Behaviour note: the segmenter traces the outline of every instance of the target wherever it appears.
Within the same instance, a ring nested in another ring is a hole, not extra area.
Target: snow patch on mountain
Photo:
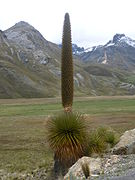
[[[93,51],[93,47],[92,47],[85,49],[84,52],[89,52]]]
[[[112,40],[110,41],[105,45],[107,47],[116,45],[115,44],[115,42],[114,44]]]
[[[127,43],[130,47],[131,46],[135,48],[135,40],[133,40],[130,38],[125,36],[121,38],[120,41],[123,42]]]
[[[124,35],[126,34],[116,34],[115,36],[114,34],[113,40],[111,40],[103,47],[117,46],[122,46],[126,44],[126,45],[131,46],[135,48],[135,40],[133,40],[130,38],[126,36]]]
[[[106,59],[102,61],[102,64],[107,64],[107,59]]]

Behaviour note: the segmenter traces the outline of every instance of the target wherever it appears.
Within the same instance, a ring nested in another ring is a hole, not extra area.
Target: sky
[[[5,30],[12,26],[16,23],[20,21],[25,21],[33,26],[49,41],[56,43],[61,43],[62,31],[63,27],[64,15],[67,11],[70,16],[72,35],[72,42],[77,44],[86,48],[96,45],[104,44],[108,42],[117,33],[123,33],[135,40],[135,0],[0,0],[1,9],[0,12],[0,29]]]

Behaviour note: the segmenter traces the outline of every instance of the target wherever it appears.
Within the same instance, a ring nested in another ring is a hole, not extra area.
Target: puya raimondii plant
[[[52,150],[54,151],[54,168],[55,178],[58,174],[62,173],[62,175],[64,175],[68,168],[79,158],[84,155],[84,144],[86,141],[86,128],[84,120],[84,117],[78,113],[76,113],[72,112],[73,96],[73,67],[72,52],[71,33],[70,20],[69,15],[67,12],[65,15],[63,30],[62,47],[61,73],[62,72],[61,80],[61,84],[62,104],[64,108],[64,112],[58,115],[53,117],[48,123],[48,141]]]
[[[61,70],[62,74],[61,79],[61,83],[62,103],[65,112],[72,112],[73,94],[73,65],[72,50],[71,33],[71,31],[70,18],[68,13],[66,13],[65,16],[63,30],[62,45],[62,49],[61,66]]]

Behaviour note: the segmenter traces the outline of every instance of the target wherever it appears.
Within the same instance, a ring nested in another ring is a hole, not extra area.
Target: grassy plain
[[[30,171],[39,167],[43,167],[47,168],[53,161],[53,155],[49,148],[46,138],[46,125],[48,118],[48,116],[57,114],[59,112],[63,110],[61,105],[60,98],[40,98],[38,99],[1,99],[0,102],[0,169],[4,169],[8,171]],[[74,99],[74,103],[73,110],[84,113],[86,117],[86,121],[88,125],[89,130],[96,127],[105,125],[106,126],[110,126],[120,134],[129,129],[135,128],[135,96],[117,96],[113,97],[82,97]]]

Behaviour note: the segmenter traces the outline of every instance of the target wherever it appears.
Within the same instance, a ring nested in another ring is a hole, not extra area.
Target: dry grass
[[[48,167],[51,162],[53,158],[47,142],[45,137],[46,135],[46,128],[45,130],[46,123],[46,119],[41,117],[42,118],[25,117],[21,117],[19,118],[1,118],[0,121],[1,126],[0,127],[0,169],[6,169],[12,171],[22,171],[26,170],[30,171],[33,169],[35,169],[40,166]]]
[[[89,116],[89,114],[86,118],[88,123],[89,128],[95,128],[101,126],[99,125],[110,127],[110,126],[116,131],[121,134],[127,130],[135,128],[135,113],[133,114],[128,114],[124,115],[120,114],[116,115],[109,115],[103,116],[105,115],[100,116],[92,115],[94,116]]]
[[[31,98],[27,99],[23,98],[13,99],[0,99],[0,105],[5,104],[38,104],[53,103],[60,103],[61,99],[62,98],[58,97],[56,98]],[[123,99],[135,99],[135,95],[133,96],[97,96],[89,97],[91,96],[79,97],[75,97],[74,100],[77,101],[83,101],[98,100],[107,100],[107,99],[111,100],[114,99],[112,100]]]
[[[46,99],[10,99],[0,100],[0,169],[6,169],[10,171],[30,171],[37,168],[42,166],[46,168],[52,163],[53,159],[53,155],[50,149],[46,140],[46,124],[48,117],[48,115],[56,113],[63,109],[60,103],[60,98],[56,98],[52,99],[50,98]],[[94,128],[101,126],[110,126],[120,134],[126,130],[135,128],[135,96],[127,96],[125,97],[93,97],[91,98],[87,97],[75,98],[74,109],[86,113],[86,119],[89,129],[89,131]]]

